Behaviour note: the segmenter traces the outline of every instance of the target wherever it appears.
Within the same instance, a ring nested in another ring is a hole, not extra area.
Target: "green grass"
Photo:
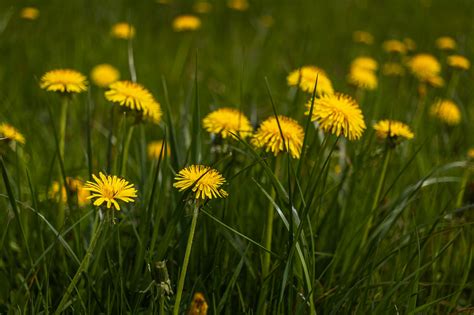
[[[202,16],[202,30],[190,33],[174,33],[170,27],[173,16],[192,12],[192,1],[176,1],[168,6],[151,1],[52,1],[35,3],[41,14],[37,21],[19,19],[19,10],[30,3],[8,0],[0,2],[0,122],[8,122],[25,134],[26,144],[14,150],[4,141],[0,142],[2,180],[0,191],[0,313],[55,313],[60,303],[67,313],[172,313],[192,218],[193,204],[172,186],[176,171],[196,162],[215,167],[224,175],[229,198],[205,202],[199,213],[180,307],[181,313],[187,312],[195,291],[204,293],[211,314],[433,314],[470,314],[473,310],[473,208],[474,199],[472,162],[467,162],[466,151],[474,145],[474,78],[472,69],[462,73],[452,96],[463,112],[460,125],[449,128],[428,116],[429,107],[437,97],[448,97],[448,88],[429,89],[423,113],[415,114],[419,104],[417,80],[408,73],[400,78],[383,76],[379,69],[379,88],[365,94],[360,104],[368,127],[360,141],[351,141],[328,134],[323,139],[304,114],[310,95],[286,86],[286,74],[304,64],[315,64],[325,69],[337,90],[354,96],[357,92],[345,82],[352,58],[369,54],[381,64],[392,58],[380,48],[384,39],[414,38],[418,51],[434,54],[443,64],[442,76],[449,83],[452,73],[434,42],[438,36],[451,35],[458,41],[457,52],[474,62],[474,4],[471,0],[323,1],[252,1],[247,12],[233,12],[221,1],[213,1],[213,12]],[[130,21],[138,31],[131,44],[138,82],[147,87],[161,104],[164,115],[159,126],[148,123],[134,127],[126,161],[122,150],[129,125],[121,112],[105,100],[103,90],[91,84],[88,92],[75,96],[69,105],[64,160],[58,158],[61,97],[39,89],[39,77],[48,70],[66,67],[88,74],[94,65],[106,62],[120,69],[122,79],[131,79],[129,42],[110,37],[110,26],[119,21]],[[306,129],[305,152],[300,161],[283,154],[278,157],[256,150],[245,141],[212,139],[200,124],[203,117],[212,110],[225,106],[240,108],[256,126],[274,113],[292,116]],[[102,222],[96,244],[90,249],[98,211],[92,204],[81,208],[73,197],[63,206],[47,197],[52,181],[71,176],[87,180],[100,171],[124,176],[138,189],[138,199],[114,214],[116,223]],[[380,182],[386,147],[376,139],[371,124],[382,118],[398,119],[412,126],[416,136],[392,151],[384,180]],[[158,161],[149,161],[145,149],[149,142],[164,137],[173,154]],[[377,41],[371,47],[352,43],[352,31],[360,29],[371,32]],[[271,248],[265,245],[265,228],[269,206],[274,212]],[[267,29],[259,20],[264,15],[272,15],[275,24]],[[271,257],[268,276],[261,273],[266,252]]]

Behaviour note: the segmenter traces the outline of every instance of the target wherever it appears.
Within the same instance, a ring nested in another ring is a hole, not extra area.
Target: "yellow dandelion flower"
[[[24,144],[25,144],[25,139],[24,137],[17,129],[10,125],[6,123],[1,123],[0,126],[0,141],[4,141],[8,142],[13,141],[17,143]]]
[[[39,17],[40,13],[40,12],[37,8],[33,7],[24,7],[20,12],[20,17],[24,19],[31,20],[35,20]]]
[[[205,299],[203,294],[199,292],[198,292],[194,294],[193,299],[191,303],[188,315],[207,315],[208,307],[208,305]]]
[[[462,70],[468,70],[470,67],[470,62],[466,57],[459,55],[452,55],[447,57],[447,63],[450,67]]]
[[[353,40],[354,42],[368,45],[372,45],[374,41],[374,39],[373,35],[368,32],[358,30],[360,31],[357,31],[353,32]]]
[[[407,64],[412,73],[421,81],[427,81],[431,78],[438,76],[441,70],[441,66],[437,59],[433,56],[428,54],[417,54],[408,61]]]
[[[386,139],[388,138],[393,141],[401,140],[403,138],[408,140],[414,138],[414,135],[410,128],[405,124],[399,121],[393,120],[381,120],[374,124],[373,128],[376,132],[377,137],[380,139]]]
[[[373,90],[377,88],[378,82],[377,77],[373,71],[358,67],[351,67],[350,72],[347,77],[348,83],[356,87],[368,90]]]
[[[84,183],[79,179],[68,177],[67,176],[66,180],[69,190],[74,196],[77,200],[79,207],[82,207],[88,204],[88,198],[90,194],[88,190],[84,189]],[[67,192],[64,186],[59,183],[58,181],[54,181],[50,189],[49,194],[50,198],[62,203],[66,202],[67,198]]]
[[[201,26],[201,21],[198,17],[191,15],[182,15],[177,17],[173,20],[172,27],[173,25],[173,30],[177,32],[187,31],[191,31],[199,29]]]
[[[316,91],[317,95],[331,94],[334,93],[332,83],[325,73],[325,71],[315,66],[304,66],[291,72],[287,77],[287,82],[289,86],[297,86],[299,83],[299,87],[305,92],[312,93],[317,79],[317,87]]]
[[[203,199],[224,198],[228,196],[227,192],[220,188],[225,182],[225,178],[216,170],[204,165],[192,165],[179,171],[175,178],[175,182],[173,186],[181,191],[191,188],[195,195],[195,199]]]
[[[278,122],[275,116],[270,117],[262,122],[252,139],[251,142],[256,148],[265,148],[266,153],[270,151],[276,156],[281,152],[286,151],[294,158],[299,158],[301,153],[304,136],[304,130],[298,123],[298,122],[286,116],[278,115]]]
[[[403,66],[399,63],[393,62],[389,62],[382,65],[382,73],[387,76],[402,76],[405,74],[405,70]]]
[[[358,57],[353,60],[351,64],[351,68],[360,68],[366,70],[372,71],[376,71],[378,69],[378,65],[377,61],[370,57],[362,56],[363,57]]]
[[[155,123],[159,123],[161,119],[162,114],[160,105],[149,91],[140,84],[129,81],[118,81],[109,85],[109,90],[105,92],[106,99],[114,103],[116,103],[125,108],[136,112],[145,118],[149,119]]]
[[[206,1],[198,1],[193,5],[193,9],[196,13],[205,14],[206,14],[212,11],[212,4]]]
[[[451,126],[458,125],[461,120],[461,113],[457,105],[453,102],[449,100],[439,100],[432,105],[430,109],[430,114],[434,117],[447,124]]]
[[[154,160],[156,160],[160,158],[161,151],[162,151],[163,144],[163,140],[155,140],[157,141],[153,141],[148,144],[147,149],[149,159]],[[162,153],[168,155],[166,156],[170,156],[171,153],[169,145],[167,145],[166,148],[166,152]]]
[[[95,174],[92,174],[94,181],[87,181],[84,187],[84,189],[90,192],[88,199],[95,199],[94,206],[100,206],[105,203],[108,209],[114,206],[116,210],[121,210],[118,201],[129,202],[134,202],[137,195],[137,190],[133,187],[135,186],[124,179],[114,176],[104,175],[101,171],[98,178]]]
[[[112,36],[119,39],[130,39],[134,37],[135,35],[135,28],[131,25],[128,23],[124,22],[120,22],[113,25],[111,31]]]
[[[247,0],[230,0],[227,2],[227,6],[231,9],[238,11],[245,11],[249,8],[249,4]]]
[[[87,90],[87,82],[85,76],[79,72],[71,69],[58,69],[56,70],[48,71],[41,77],[40,82],[40,87],[45,90],[50,91],[65,93],[79,93],[83,92]]]
[[[443,50],[455,50],[457,45],[455,40],[451,37],[447,36],[437,38],[435,43],[438,49]]]
[[[403,39],[403,43],[404,43],[407,50],[408,51],[412,51],[416,50],[416,44],[414,40],[408,37]]]
[[[473,159],[474,161],[474,148],[470,148],[467,152],[467,156],[469,159]]]
[[[115,82],[119,79],[120,75],[119,71],[116,68],[109,64],[99,64],[92,69],[91,74],[92,81],[98,86],[101,87],[106,87]]]
[[[427,81],[427,83],[431,86],[436,88],[440,88],[444,86],[445,85],[445,81],[444,80],[441,76],[437,75],[438,76],[433,76],[428,78]]]
[[[203,120],[203,127],[207,132],[220,135],[224,139],[230,136],[234,137],[233,133],[234,134],[238,135],[242,138],[246,138],[252,134],[253,130],[252,126],[249,120],[243,113],[236,109],[230,108],[220,108],[208,114]]]
[[[389,53],[394,53],[405,54],[407,50],[406,45],[402,42],[398,40],[388,40],[384,42],[383,42],[382,46],[385,51]]]
[[[342,135],[350,140],[355,140],[359,139],[366,128],[366,126],[362,112],[357,103],[353,98],[347,95],[339,93],[336,93],[332,95],[326,95],[314,101],[314,106],[311,120],[316,121],[324,132],[328,132],[338,136]],[[311,101],[306,104],[308,111],[304,114],[309,115],[311,105]]]

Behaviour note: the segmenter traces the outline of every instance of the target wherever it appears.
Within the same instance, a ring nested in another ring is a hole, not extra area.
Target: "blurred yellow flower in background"
[[[317,79],[317,86],[316,91],[317,95],[331,94],[334,93],[332,83],[325,73],[325,71],[315,66],[304,66],[293,71],[287,76],[287,82],[289,86],[299,86],[305,92],[312,93]]]
[[[467,152],[467,156],[469,159],[473,159],[474,161],[474,148],[470,148]]]
[[[147,147],[147,151],[149,159],[154,160],[159,160],[162,149],[164,143],[163,140],[157,140],[149,143]],[[166,152],[163,152],[163,158],[166,154],[166,156],[170,156],[171,152],[169,145],[167,143],[166,148]]]
[[[39,9],[38,9],[34,7],[24,7],[20,12],[20,17],[24,19],[31,20],[35,20],[39,17],[40,13]]]
[[[70,69],[58,69],[47,72],[41,77],[40,82],[40,87],[45,90],[50,91],[65,93],[79,93],[83,92],[87,90],[87,84],[86,77],[78,71]]]
[[[315,99],[311,120],[315,121],[319,124],[319,128],[325,132],[331,133],[337,136],[342,135],[350,140],[356,140],[360,138],[366,128],[366,126],[362,112],[357,103],[353,98],[347,95],[339,93],[337,93],[330,95],[325,95],[318,99]],[[304,113],[308,116],[311,106],[311,100],[306,105],[308,111]]]
[[[408,61],[407,65],[410,70],[420,81],[426,82],[434,77],[438,77],[441,71],[441,66],[438,60],[434,56],[427,54],[417,54]]]
[[[15,128],[9,124],[5,123],[1,123],[0,126],[0,141],[3,142],[9,142],[13,141],[17,143],[24,144],[25,144],[25,139],[23,135]]]
[[[251,135],[253,131],[253,128],[249,120],[243,113],[236,109],[232,108],[220,108],[210,113],[203,119],[203,123],[204,129],[208,132],[214,134],[219,135],[224,139],[230,136],[235,137],[233,134],[237,135],[242,138],[245,138]]]
[[[384,42],[383,42],[382,46],[385,51],[389,53],[393,53],[404,54],[407,52],[407,48],[405,44],[402,42],[398,40],[388,40]]]
[[[199,29],[201,26],[201,20],[197,17],[193,15],[181,15],[176,17],[173,21],[172,26],[173,26],[173,30],[177,32],[187,31],[191,31]]]
[[[208,307],[208,305],[205,299],[203,294],[199,292],[198,292],[194,294],[189,310],[188,315],[207,315]]]
[[[231,9],[238,11],[245,11],[249,8],[249,4],[247,0],[230,0],[227,2],[227,6]]]
[[[124,22],[120,22],[113,25],[111,31],[112,36],[116,38],[123,39],[130,39],[134,37],[135,35],[135,28],[131,25],[128,23]]]
[[[192,165],[179,171],[175,178],[175,182],[173,186],[181,191],[191,188],[194,193],[196,199],[203,199],[224,198],[228,196],[227,192],[220,188],[225,182],[225,178],[216,170],[204,165]]]
[[[414,139],[414,135],[409,126],[399,121],[395,120],[381,120],[375,123],[373,127],[376,132],[377,137],[380,139],[386,139],[388,138],[395,141],[403,139]]]
[[[351,68],[359,68],[364,70],[375,71],[378,69],[378,64],[376,60],[370,57],[365,56],[361,56],[354,59],[351,63]]]
[[[257,148],[264,148],[266,152],[271,152],[276,156],[281,152],[288,151],[293,158],[298,158],[300,157],[304,136],[304,129],[293,119],[282,115],[278,115],[278,122],[275,116],[272,116],[262,122],[250,142]]]
[[[198,1],[193,5],[193,9],[196,13],[205,14],[206,14],[212,11],[212,7],[213,8],[211,3],[206,1]]]
[[[416,44],[414,40],[410,38],[407,37],[403,39],[403,43],[404,43],[407,50],[408,51],[412,51],[416,50]]]
[[[102,87],[107,87],[112,83],[116,82],[119,79],[120,75],[119,71],[116,68],[109,64],[99,64],[93,68],[90,75],[92,80],[97,86]]]
[[[457,43],[456,45],[456,41],[451,37],[445,36],[437,38],[435,42],[435,43],[438,49],[443,50],[452,50],[456,49]]]
[[[84,183],[79,179],[68,177],[67,176],[66,180],[70,193],[74,195],[72,196],[77,199],[78,206],[82,207],[88,204],[88,198],[90,194],[88,190],[84,189]],[[54,181],[50,189],[49,194],[49,198],[56,200],[58,202],[65,203],[67,200],[67,193],[66,188],[62,184],[57,181]]]
[[[129,81],[118,81],[109,85],[109,90],[105,92],[105,98],[110,101],[130,110],[134,111],[145,118],[150,120],[155,123],[159,123],[161,120],[162,112],[159,104],[148,90],[141,85],[137,83]]]
[[[462,70],[468,70],[470,67],[470,61],[465,57],[461,55],[452,55],[447,57],[447,63],[450,67]]]
[[[454,126],[459,124],[461,120],[461,113],[458,107],[454,102],[450,100],[445,99],[443,100],[439,100],[432,105],[430,109],[430,114],[434,117],[447,124],[447,125]]]
[[[101,171],[98,178],[95,174],[92,174],[94,181],[87,181],[84,187],[84,189],[90,192],[90,196],[86,199],[95,199],[93,203],[96,206],[100,206],[105,203],[108,209],[112,207],[120,211],[120,207],[117,201],[130,202],[134,202],[137,195],[137,191],[134,187],[134,185],[123,179],[116,176],[104,175]]]
[[[358,67],[351,67],[350,73],[348,74],[347,79],[348,83],[356,87],[368,90],[372,90],[376,89],[378,84],[378,80],[376,75],[373,71]]]
[[[372,34],[366,31],[356,30],[358,31],[354,31],[352,37],[354,42],[368,45],[372,45],[374,41],[374,38]]]

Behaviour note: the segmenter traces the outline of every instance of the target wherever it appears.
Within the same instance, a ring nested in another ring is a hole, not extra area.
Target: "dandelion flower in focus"
[[[201,26],[201,21],[198,17],[191,15],[182,15],[175,18],[172,25],[173,26],[173,30],[177,32],[187,31],[191,31],[199,29]]]
[[[35,20],[39,17],[40,13],[40,12],[37,8],[33,7],[24,7],[20,12],[20,17],[24,19],[31,20]]]
[[[428,54],[417,54],[409,60],[407,64],[412,73],[421,81],[425,82],[434,77],[438,76],[441,70],[441,66],[437,59],[433,56]]]
[[[101,87],[107,87],[112,83],[116,82],[119,79],[120,75],[119,71],[114,67],[108,64],[99,64],[92,69],[91,74],[92,81],[98,86]]]
[[[219,135],[224,139],[230,136],[234,137],[233,133],[234,134],[238,135],[242,138],[246,138],[252,134],[253,130],[252,126],[248,118],[242,113],[239,110],[231,108],[222,108],[209,113],[203,120],[203,125],[205,130],[210,133]]]
[[[464,70],[468,70],[470,67],[470,62],[466,57],[459,55],[452,55],[447,57],[447,64],[451,67],[457,69]]]
[[[401,64],[393,62],[389,62],[382,65],[382,73],[387,76],[402,76],[405,74],[405,70],[403,66]]]
[[[249,4],[247,0],[230,0],[227,2],[227,6],[231,9],[238,11],[245,11],[249,8]]]
[[[124,22],[120,22],[113,25],[111,31],[112,36],[119,39],[130,39],[134,37],[135,35],[135,29],[133,26],[128,23]]]
[[[147,147],[147,151],[149,159],[154,160],[158,160],[160,157],[162,150],[163,144],[164,144],[163,140],[157,140],[149,143]],[[171,150],[170,152],[170,148],[167,144],[166,148],[166,152],[163,152],[163,156],[165,154],[170,157]]]
[[[336,93],[332,95],[325,95],[320,98],[315,100],[311,120],[316,121],[324,132],[328,132],[338,136],[342,135],[350,140],[355,140],[359,139],[366,128],[366,126],[362,112],[357,103],[354,99],[347,95]],[[311,106],[311,102],[307,102],[306,106],[309,110],[304,114],[309,115],[309,111]]]
[[[179,171],[175,178],[175,183],[172,185],[180,191],[186,190],[190,188],[195,194],[195,199],[203,199],[224,198],[228,196],[227,192],[220,188],[225,182],[225,178],[216,170],[204,165],[192,165]]]
[[[384,42],[383,42],[382,46],[385,51],[389,53],[393,53],[404,54],[406,53],[407,49],[404,43],[398,40],[388,40]]]
[[[312,93],[317,79],[317,86],[316,91],[317,95],[331,94],[334,93],[332,83],[325,73],[325,71],[315,66],[304,66],[291,72],[287,77],[287,82],[289,86],[297,86],[299,83],[299,87],[305,92]]]
[[[347,77],[348,83],[356,87],[368,90],[373,90],[377,88],[378,82],[377,77],[373,71],[367,70],[363,68],[355,67],[351,67],[350,72]]]
[[[453,102],[449,100],[439,100],[432,105],[430,109],[430,114],[434,117],[447,124],[451,126],[458,125],[461,120],[461,113],[457,105]]]
[[[274,115],[263,121],[252,138],[251,143],[258,148],[264,148],[266,152],[272,152],[276,157],[280,152],[287,151],[294,158],[299,158],[301,153],[304,136],[304,130],[298,123],[298,122],[286,116],[278,115],[278,122]]]
[[[6,123],[1,123],[0,126],[0,141],[20,143],[21,144],[25,144],[25,139],[24,137],[17,129],[10,125]]]
[[[47,72],[41,77],[40,82],[40,87],[45,90],[50,91],[65,93],[79,93],[83,92],[87,90],[87,82],[85,76],[79,72],[71,69],[58,69]]]
[[[95,174],[92,174],[94,181],[87,181],[84,187],[84,189],[90,192],[88,199],[94,199],[93,206],[100,206],[105,203],[109,210],[112,206],[117,210],[121,210],[118,201],[129,202],[134,202],[137,195],[137,190],[133,187],[135,186],[124,179],[114,176],[104,175],[101,171],[98,178]]]
[[[359,30],[354,32],[353,33],[353,41],[357,43],[360,43],[368,45],[372,45],[374,41],[374,39],[373,35],[368,32]]]
[[[399,121],[393,120],[381,120],[376,123],[373,127],[376,132],[377,137],[380,139],[388,139],[396,142],[402,139],[413,139],[414,135],[410,128],[405,124]]]
[[[360,68],[366,70],[372,71],[376,71],[378,69],[378,65],[377,61],[370,57],[358,57],[354,59],[351,64],[351,68]]]
[[[195,293],[189,309],[188,315],[207,315],[208,305],[205,299],[203,294],[199,292],[198,292],[196,293]]]
[[[109,90],[105,92],[106,99],[123,107],[126,109],[131,110],[148,119],[155,123],[159,123],[162,115],[161,108],[159,104],[148,90],[141,85],[137,83],[129,81],[117,81],[109,85]]]
[[[206,14],[212,11],[212,4],[206,1],[197,1],[193,6],[193,10],[197,13],[202,14]]]
[[[457,43],[456,45],[456,41],[451,37],[446,36],[442,37],[439,37],[436,41],[435,43],[438,49],[443,50],[452,50],[456,49]]]

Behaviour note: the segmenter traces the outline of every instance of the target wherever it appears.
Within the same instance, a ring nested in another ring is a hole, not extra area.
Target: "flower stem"
[[[367,240],[368,234],[371,228],[372,228],[374,213],[377,208],[384,184],[390,158],[391,157],[392,149],[387,145],[385,150],[383,166],[376,191],[370,211],[369,218],[363,237],[361,245],[362,248],[364,246]]]
[[[461,180],[460,190],[459,191],[456,202],[456,208],[460,208],[462,205],[465,192],[467,184],[470,174],[470,170],[471,166],[468,164],[465,169],[464,172],[463,176]]]
[[[128,157],[130,144],[132,137],[135,125],[132,125],[128,130],[127,134],[123,148],[121,165],[120,170],[121,177],[126,175],[126,168]]]
[[[60,115],[59,128],[59,152],[62,160],[63,159],[64,161],[65,134],[66,132],[67,119],[67,115],[69,103],[69,98],[67,97],[63,97],[63,101],[61,105]]]
[[[78,269],[71,282],[67,288],[54,314],[56,315],[62,313],[63,309],[65,305],[68,301],[70,297],[72,292],[75,288],[83,272],[87,271],[89,264],[101,232],[103,224],[99,217],[99,213],[97,213],[95,219],[94,226],[90,243],[86,253]]]
[[[179,279],[177,293],[175,302],[173,310],[173,315],[178,315],[179,311],[182,294],[183,288],[190,256],[197,222],[199,211],[199,206],[197,201],[194,206],[192,220],[186,248],[185,255],[182,268]]]

